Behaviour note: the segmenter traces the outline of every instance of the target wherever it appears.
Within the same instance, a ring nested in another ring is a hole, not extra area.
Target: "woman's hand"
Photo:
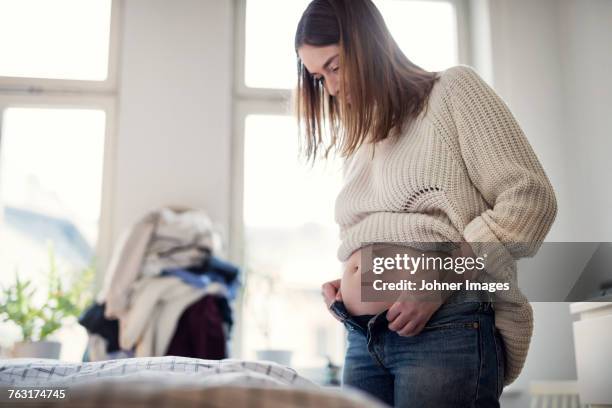
[[[435,291],[431,292],[420,290],[415,294],[403,293],[389,309],[386,315],[389,330],[396,332],[401,336],[415,336],[419,334],[433,315],[453,292],[451,291]],[[423,270],[422,279],[430,281],[437,279],[443,282],[452,282],[460,276],[452,272],[449,274],[443,273],[439,270]],[[475,257],[470,245],[466,241],[456,250],[450,254],[453,257]],[[447,257],[447,254],[441,253],[429,252],[427,256]]]
[[[398,300],[388,310],[386,317],[389,322],[388,329],[396,332],[401,336],[416,336],[421,332],[433,314],[439,309],[443,302],[439,301],[418,301]]]
[[[341,279],[337,279],[332,281],[327,282],[322,285],[322,295],[327,308],[331,315],[335,318],[340,321],[339,317],[329,309],[334,301],[341,301],[342,299],[340,288]]]

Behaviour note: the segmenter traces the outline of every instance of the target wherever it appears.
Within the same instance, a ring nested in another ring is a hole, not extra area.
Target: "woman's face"
[[[340,53],[340,46],[336,45],[322,46],[318,47],[309,45],[304,45],[298,49],[298,54],[302,62],[308,71],[314,78],[323,80],[323,84],[326,90],[331,96],[338,97],[342,97],[340,87],[339,67]]]

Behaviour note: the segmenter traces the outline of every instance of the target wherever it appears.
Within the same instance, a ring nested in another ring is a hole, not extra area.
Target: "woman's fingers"
[[[337,279],[329,282],[327,282],[331,285],[337,290],[341,289],[340,288],[341,283],[341,279]]]
[[[440,307],[442,303],[426,302],[416,302],[396,301],[389,309],[386,315],[387,319],[390,323],[388,326],[390,330],[397,332],[400,336],[416,336],[422,331],[432,315]]]
[[[333,281],[336,288],[337,289],[336,294],[335,300],[340,301],[342,301],[342,294],[340,288],[341,284],[341,280],[339,279],[335,281]]]
[[[400,336],[412,336],[418,334],[422,329],[426,321],[414,307],[414,304],[403,302],[395,302],[389,309],[386,315],[387,319],[390,323],[388,325],[389,330],[397,332]]]
[[[337,300],[337,296],[339,293],[339,278],[338,280],[327,282],[322,285],[322,294],[325,300],[325,302],[328,307],[332,304],[334,300]]]
[[[334,298],[335,298],[336,290],[331,286],[327,284],[324,284],[322,288],[322,292],[323,296],[328,303],[330,302],[328,301]]]
[[[337,320],[343,322],[330,308],[334,301],[340,301],[342,300],[340,288],[341,279],[330,281],[323,284],[321,289],[324,300],[330,314]]]
[[[393,321],[401,312],[401,303],[397,302],[396,301],[389,309],[386,314],[386,317],[389,322]]]
[[[424,320],[419,324],[417,325],[414,331],[409,335],[416,335],[420,334],[423,330],[427,323],[427,322],[428,321]]]
[[[397,333],[401,336],[413,336],[417,334],[418,334],[417,328],[419,327],[419,323],[415,320],[411,320],[402,328]]]
[[[389,323],[388,328],[393,331],[398,331],[405,327],[412,320],[411,315],[405,312],[401,312],[403,313],[400,313]]]

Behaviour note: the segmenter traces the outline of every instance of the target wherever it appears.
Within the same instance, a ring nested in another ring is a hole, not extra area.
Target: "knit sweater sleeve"
[[[456,72],[449,84],[447,94],[458,138],[459,149],[471,180],[490,207],[468,222],[463,231],[463,236],[478,257],[486,252],[488,256],[487,270],[492,264],[498,272],[513,264],[515,259],[532,256],[536,253],[548,232],[556,216],[557,204],[553,188],[526,137],[504,101],[469,66],[454,67]],[[491,251],[495,252],[495,257],[491,259]],[[482,246],[482,242],[494,244]]]

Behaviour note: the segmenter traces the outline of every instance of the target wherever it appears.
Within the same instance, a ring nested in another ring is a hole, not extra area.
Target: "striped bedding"
[[[67,363],[54,360],[34,360],[26,359],[0,360],[0,406],[55,407],[89,407],[94,408],[113,407],[212,407],[248,408],[271,407],[342,407],[351,408],[380,407],[380,405],[356,390],[320,387],[299,375],[293,369],[270,362],[234,360],[207,360],[179,357],[152,357],[114,360],[86,363]],[[29,398],[15,399],[15,390],[62,389],[64,397],[34,397],[30,390]]]

